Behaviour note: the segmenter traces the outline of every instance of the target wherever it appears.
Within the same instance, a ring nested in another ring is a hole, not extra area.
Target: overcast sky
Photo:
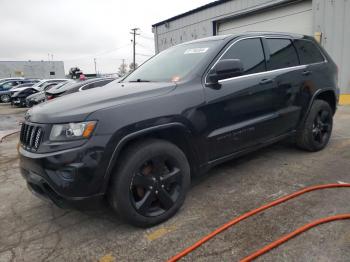
[[[140,35],[137,39],[137,53],[142,54],[137,56],[137,62],[140,63],[150,55],[154,54],[154,43],[151,25],[176,15],[205,4],[211,2],[207,0],[178,0],[174,1],[166,0],[151,0],[145,1],[127,0],[123,1],[115,0],[0,0],[0,60],[48,60],[48,54],[52,54],[54,60],[64,60],[66,73],[71,66],[78,66],[86,73],[94,73],[94,67],[93,58],[96,58],[98,71],[105,73],[116,72],[123,58],[130,64],[132,57],[132,47],[130,29],[136,27],[140,28]]]

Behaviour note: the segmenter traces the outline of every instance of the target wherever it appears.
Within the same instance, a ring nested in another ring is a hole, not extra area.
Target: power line
[[[148,47],[143,45],[139,43],[137,43],[137,45],[141,46],[141,47],[150,51],[154,52],[154,48]]]
[[[67,61],[72,61],[76,60],[89,59],[93,57],[99,57],[99,56],[114,52],[115,51],[119,50],[126,47],[130,45],[130,43],[127,44],[113,49],[107,50],[93,54],[90,54],[79,57],[66,59],[62,59],[62,60]]]
[[[148,54],[136,53],[138,55],[143,56],[150,57],[154,56],[154,54],[150,55],[152,54]]]
[[[140,30],[140,32],[147,35],[148,34],[153,36],[154,34],[147,31]]]
[[[153,37],[143,36],[145,35],[140,35],[140,37],[146,40],[153,41],[154,41],[154,38]]]

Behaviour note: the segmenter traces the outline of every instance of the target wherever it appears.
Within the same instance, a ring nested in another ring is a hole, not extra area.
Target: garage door
[[[305,1],[295,4],[290,4],[286,6],[277,8],[264,12],[230,20],[223,21],[218,23],[217,33],[222,35],[227,34],[240,33],[248,31],[272,31],[296,33],[308,35],[313,35],[312,24],[312,1]]]

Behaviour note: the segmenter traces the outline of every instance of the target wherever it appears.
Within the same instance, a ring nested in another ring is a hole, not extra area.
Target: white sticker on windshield
[[[208,52],[206,51],[210,48],[191,48],[193,49],[188,49],[183,53],[186,54],[194,54],[203,53]]]

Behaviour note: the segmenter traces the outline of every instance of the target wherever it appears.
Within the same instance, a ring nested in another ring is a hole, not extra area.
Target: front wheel
[[[9,95],[5,94],[4,94],[0,96],[0,102],[2,103],[6,103],[10,102],[10,98],[11,99]]]
[[[301,148],[309,151],[314,152],[321,150],[326,147],[328,143],[331,136],[333,125],[333,112],[331,108],[328,103],[322,100],[315,100],[312,106],[308,116],[303,126],[300,130],[297,135],[297,145]]]
[[[163,140],[150,139],[133,145],[126,149],[120,160],[118,167],[113,175],[112,182],[109,193],[109,198],[112,208],[117,211],[122,218],[131,224],[138,226],[145,227],[156,225],[168,219],[174,215],[184,202],[186,194],[190,184],[190,168],[185,154],[175,145]]]

